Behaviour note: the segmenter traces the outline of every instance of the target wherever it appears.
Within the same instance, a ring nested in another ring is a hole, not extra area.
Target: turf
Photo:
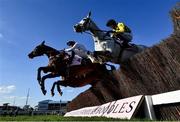
[[[17,117],[4,116],[6,117],[0,116],[0,121],[124,121],[120,119],[111,118],[101,117],[66,117],[55,115],[35,115],[33,116],[15,116]]]

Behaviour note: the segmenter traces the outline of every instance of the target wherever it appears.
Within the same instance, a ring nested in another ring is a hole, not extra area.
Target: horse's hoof
[[[41,81],[38,81],[40,86],[42,86],[42,85]]]
[[[40,86],[41,84],[41,79],[37,79],[39,84]]]
[[[63,92],[60,92],[59,95],[62,96]]]
[[[46,90],[45,90],[42,91],[45,96],[47,92]]]
[[[52,91],[51,94],[52,97],[55,95]]]

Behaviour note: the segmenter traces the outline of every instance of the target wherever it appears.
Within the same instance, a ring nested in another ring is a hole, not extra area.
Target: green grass
[[[120,119],[109,118],[103,117],[66,117],[55,115],[35,115],[33,116],[20,116],[12,117],[8,116],[4,117],[0,116],[0,121],[121,121],[119,120],[123,121]]]

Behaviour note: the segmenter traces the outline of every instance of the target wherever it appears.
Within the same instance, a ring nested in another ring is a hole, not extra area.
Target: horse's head
[[[75,32],[80,33],[81,33],[89,29],[91,18],[90,20],[91,12],[89,12],[88,16],[82,19],[79,23],[74,26],[74,28]]]
[[[43,41],[40,45],[36,46],[32,52],[28,54],[28,57],[32,59],[33,58],[39,56],[43,56],[41,55],[45,54],[46,49],[44,48],[46,48],[45,41]]]

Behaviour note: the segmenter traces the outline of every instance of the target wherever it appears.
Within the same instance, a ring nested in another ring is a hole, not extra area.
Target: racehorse
[[[74,27],[75,32],[80,33],[84,32],[88,33],[85,31],[90,31],[90,33],[88,34],[92,35],[94,42],[95,51],[94,53],[104,62],[110,62],[108,61],[118,64],[122,63],[126,61],[131,57],[136,54],[143,51],[143,50],[147,48],[147,47],[143,45],[139,45],[131,44],[133,45],[129,48],[122,48],[121,44],[120,44],[113,38],[108,34],[108,31],[101,30],[93,21],[90,17],[91,16],[91,12],[89,12],[88,16],[84,18],[77,24]]]
[[[48,66],[38,68],[37,79],[41,87],[42,93],[45,95],[47,91],[45,89],[44,83],[47,78],[51,78],[58,77],[62,76],[62,80],[60,80],[54,83],[52,88],[51,91],[51,95],[54,96],[54,89],[55,85],[57,85],[57,89],[60,95],[62,95],[61,88],[60,90],[60,85],[64,86],[77,87],[81,87],[86,85],[89,84],[93,85],[94,84],[99,80],[105,78],[109,78],[107,77],[103,77],[108,73],[105,64],[102,65],[97,63],[93,63],[82,65],[71,66],[67,66],[67,62],[65,61],[64,60],[65,51],[59,51],[53,48],[46,45],[44,40],[40,45],[36,46],[34,50],[30,53],[28,55],[31,59],[35,57],[41,56],[45,54],[48,57],[49,61]],[[44,73],[51,72],[41,78],[41,71],[43,71]],[[59,55],[58,56],[57,58],[56,56],[52,58],[52,52],[54,56],[55,55]],[[109,65],[111,68],[112,71],[114,68],[113,66]]]

